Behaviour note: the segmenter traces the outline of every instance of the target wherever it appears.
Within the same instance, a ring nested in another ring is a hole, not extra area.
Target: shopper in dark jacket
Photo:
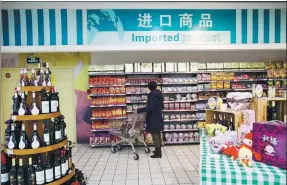
[[[155,146],[155,150],[154,155],[151,156],[151,158],[160,158],[162,157],[161,148],[161,137],[160,133],[163,129],[163,120],[162,115],[163,103],[163,99],[161,91],[157,90],[157,83],[152,81],[148,83],[148,88],[149,88],[151,92],[149,93],[148,98],[147,107],[141,108],[136,111],[139,113],[145,112],[147,113],[146,122],[146,131],[151,133]]]

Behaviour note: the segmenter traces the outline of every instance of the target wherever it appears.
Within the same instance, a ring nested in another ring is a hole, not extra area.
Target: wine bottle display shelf
[[[192,131],[199,131],[199,129],[169,129],[167,130],[162,130],[165,132],[179,132]]]
[[[56,112],[54,113],[45,114],[33,115],[25,115],[21,116],[17,115],[11,115],[11,119],[14,121],[29,121],[50,119],[56,117],[57,117],[61,115],[61,112]]]
[[[37,92],[38,91],[42,91],[42,89],[44,89],[48,91],[52,91],[50,90],[54,89],[54,86],[24,86],[20,87],[17,87],[17,90],[20,91],[32,92],[33,91]]]
[[[62,147],[66,145],[67,145],[68,141],[68,139],[65,139],[65,140],[61,142],[56,144],[43,147],[42,147],[35,149],[21,149],[23,150],[17,149],[11,150],[6,148],[5,146],[4,148],[4,152],[11,155],[23,156],[24,155],[30,155],[44,153],[48,152],[53,151]]]
[[[73,168],[71,173],[70,173],[64,177],[59,179],[60,180],[57,180],[53,182],[46,184],[47,185],[58,185],[63,184],[72,178],[75,174],[75,168]]]

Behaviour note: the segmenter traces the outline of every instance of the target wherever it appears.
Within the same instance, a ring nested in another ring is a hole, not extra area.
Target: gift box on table
[[[286,141],[287,129],[286,124],[283,123],[278,121],[270,121],[272,122],[262,123],[254,123],[253,126],[253,151],[258,153],[260,154],[262,158],[260,161],[256,160],[253,155],[253,160],[264,163],[270,165],[285,169],[286,170],[287,169],[286,158],[286,148],[287,150]]]

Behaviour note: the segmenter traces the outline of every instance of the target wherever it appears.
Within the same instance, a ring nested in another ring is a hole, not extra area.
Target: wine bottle
[[[9,177],[10,185],[17,185],[17,173],[15,161],[15,158],[12,158],[12,165],[9,173]]]
[[[69,140],[68,144],[69,146],[67,146],[67,150],[68,164],[68,169],[71,170],[72,170],[72,147],[70,145],[71,143]]]
[[[43,121],[44,123],[44,145],[47,146],[51,145],[51,136],[50,132],[51,134],[49,127],[49,120],[45,120]]]
[[[20,158],[19,161],[19,166],[17,172],[17,184],[20,185],[25,185],[25,178],[23,164],[22,158]]]
[[[54,121],[55,136],[55,143],[57,143],[61,142],[62,138],[62,133],[61,128],[59,124],[59,119],[57,118],[55,118]]]
[[[65,162],[66,160],[65,164],[66,168],[65,166],[66,170],[66,175],[68,173],[69,169],[69,163],[68,159],[67,150],[65,149],[63,149],[63,153],[65,158]]]
[[[41,63],[38,63],[38,67],[36,73],[37,85],[39,85],[39,81],[41,73]],[[36,85],[35,84],[35,86],[36,86]]]
[[[36,100],[35,92],[33,90],[32,97],[32,103],[30,111],[32,115],[38,115],[40,112],[39,107]]]
[[[7,127],[5,130],[5,146],[8,147],[8,143],[10,138],[11,132],[11,124],[14,122],[12,120],[8,120],[4,123],[6,123]]]
[[[277,120],[277,116],[276,107],[275,101],[272,101],[272,105],[271,109],[270,113],[271,111],[271,120]]]
[[[28,77],[27,73],[27,69],[25,67],[24,72],[24,77],[22,83],[23,81],[24,86],[29,86],[29,84],[30,86]]]
[[[25,130],[25,125],[26,124],[22,123],[21,135],[20,137],[19,144],[18,148],[21,149],[25,149],[29,148],[29,143],[26,131]]]
[[[21,86],[25,86],[23,81],[24,79],[24,74],[23,69],[20,69],[20,76],[18,86],[21,87]]]
[[[12,114],[14,115],[18,115],[18,111],[20,107],[20,105],[19,96],[17,91],[15,88],[15,92],[13,97],[12,98]]]
[[[52,182],[54,179],[54,173],[53,168],[50,162],[50,160],[48,157],[47,162],[45,166],[45,179],[46,183]]]
[[[42,107],[42,112],[43,114],[48,113],[50,113],[50,102],[48,94],[46,91],[42,91],[41,103]]]
[[[29,165],[27,169],[27,185],[36,185],[36,181],[35,168],[32,164],[32,159],[33,158],[29,157]]]
[[[21,101],[19,110],[18,111],[18,115],[27,115],[28,113],[28,111],[25,98],[25,94],[23,92],[21,96]]]
[[[38,162],[35,172],[36,170],[36,184],[39,185],[43,185],[45,182],[45,177],[44,168],[42,164],[41,158],[42,157],[38,156]]]
[[[59,93],[57,91],[56,86],[54,89],[54,93],[57,101],[58,103],[57,111],[59,112],[60,111],[60,107],[59,102],[60,104],[59,99]]]
[[[62,114],[59,118],[60,122],[60,125],[62,133],[61,136],[62,134],[62,140],[64,140],[67,136],[66,128],[66,124],[64,120],[64,116]]]
[[[46,86],[46,83],[44,77],[44,73],[43,69],[40,69],[40,73],[38,82],[38,86]]]
[[[30,83],[31,86],[38,86],[38,83],[34,68],[33,68],[31,72],[31,76]]]
[[[234,127],[233,117],[231,115],[230,119],[231,117],[230,122],[230,126],[232,131],[235,131],[235,125]]]
[[[50,102],[51,112],[58,112],[58,99],[54,89],[52,89],[52,92],[50,96]]]
[[[32,158],[32,163],[35,170],[37,166],[37,156],[35,154]]]
[[[7,163],[7,159],[4,155],[4,153],[1,153],[1,185],[9,185],[9,168]]]
[[[55,151],[54,164],[54,169],[55,179],[57,179],[61,178],[61,163],[59,155],[58,157],[58,153],[57,151],[59,150]]]
[[[41,140],[38,133],[37,128],[37,123],[34,123],[33,126],[33,132],[31,142],[31,147],[34,149],[41,147]]]
[[[13,123],[11,126],[11,134],[9,138],[9,141],[7,145],[8,149],[13,150],[11,149],[16,149],[17,145],[17,142],[15,132],[15,127]]]
[[[66,175],[67,171],[66,166],[66,159],[64,155],[64,151],[62,149],[61,151],[61,173],[62,177]]]
[[[51,72],[49,69],[49,63],[46,63],[45,79],[45,81],[47,86],[51,86],[51,80],[50,76]]]

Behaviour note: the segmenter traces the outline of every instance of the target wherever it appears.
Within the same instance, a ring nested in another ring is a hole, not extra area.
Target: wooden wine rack
[[[39,154],[48,152],[53,151],[64,146],[68,143],[68,139],[66,139],[61,142],[53,145],[45,146],[47,147],[42,147],[35,149],[22,149],[24,150],[17,149],[11,150],[5,147],[4,148],[4,152],[11,155],[15,155],[19,156],[28,155]]]
[[[58,112],[54,113],[45,114],[33,115],[25,115],[21,116],[15,115],[11,115],[11,119],[14,121],[23,121],[38,120],[42,120],[49,119],[60,116],[61,114],[61,112]]]
[[[60,111],[58,112],[45,114],[33,115],[25,115],[21,116],[17,115],[11,115],[11,120],[16,121],[22,121],[22,124],[26,125],[25,126],[25,130],[28,136],[28,137],[32,135],[33,129],[33,123],[37,123],[37,130],[41,138],[43,138],[44,131],[44,127],[43,120],[45,120],[61,116],[61,112]],[[49,152],[54,151],[60,148],[65,146],[68,142],[68,138],[66,138],[66,139],[56,144],[38,148],[36,149],[22,149],[24,150],[17,149],[11,150],[3,146],[4,152],[10,155],[15,155],[16,159],[21,158],[23,158],[23,165],[26,166],[28,165],[28,158],[35,154],[45,156]],[[26,103],[31,105],[32,101],[32,92],[35,92],[37,102],[41,102],[41,92],[44,88],[46,91],[50,91],[55,87],[53,86],[26,86],[22,87],[17,87],[17,91],[27,92],[27,98]],[[75,168],[73,164],[73,168],[72,170],[69,174],[64,177],[50,183],[47,184],[49,185],[56,185],[63,184],[72,178],[75,174]],[[51,122],[48,126],[51,128],[55,126]],[[45,159],[45,157],[43,161],[44,163]]]

